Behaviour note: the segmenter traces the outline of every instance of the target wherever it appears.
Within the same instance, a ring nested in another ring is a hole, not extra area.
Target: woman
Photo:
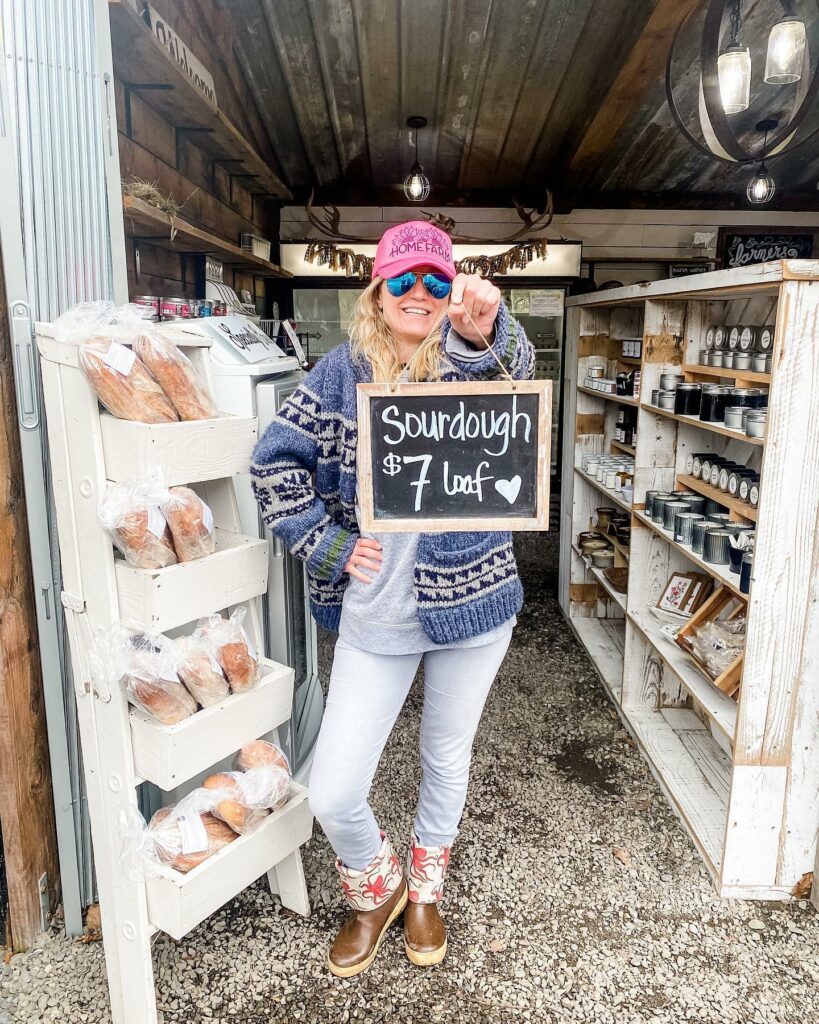
[[[378,246],[371,283],[358,300],[348,341],[328,354],[291,396],[256,447],[252,468],[254,490],[266,523],[307,564],[312,612],[318,624],[339,632],[327,700],[310,780],[310,805],[337,855],[336,866],[351,913],[331,944],[327,965],[336,976],[351,977],[371,965],[387,927],[404,911],[404,945],[410,961],[421,966],[440,962],[446,953],[446,932],[438,910],[451,848],[465,804],[473,740],[488,692],[507,650],[522,598],[509,534],[484,532],[359,534],[356,483],[356,384],[363,382],[487,379],[501,375],[500,361],[515,378],[531,377],[534,354],[520,326],[509,316],[497,288],[476,275],[456,275],[449,236],[431,224],[413,221],[386,230]],[[389,839],[379,828],[367,799],[379,758],[423,657],[426,677],[421,732],[422,780],[404,876]]]

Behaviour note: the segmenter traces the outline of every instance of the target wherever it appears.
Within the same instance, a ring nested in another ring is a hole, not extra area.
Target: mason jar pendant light
[[[741,0],[733,0],[731,15],[731,31],[729,44],[720,54],[718,60],[718,78],[722,104],[726,114],[734,114],[747,109],[750,105],[751,59],[749,48],[740,44],[738,38],[741,25]]]
[[[750,202],[756,205],[761,205],[770,202],[776,192],[776,184],[766,167],[763,158],[759,164],[754,175],[749,181],[746,188],[746,193]],[[762,151],[764,155],[767,145],[767,133],[778,128],[778,121],[774,119],[765,119],[756,125],[757,130],[765,133]]]
[[[787,16],[775,24],[771,30],[768,41],[764,81],[769,84],[779,85],[795,83],[801,79],[803,63],[806,46],[806,29],[804,21],[793,15],[793,2],[783,3]]]
[[[409,173],[405,178],[403,184],[404,193],[407,199],[414,202],[423,202],[428,198],[430,191],[430,182],[424,173],[423,169],[418,160],[418,131],[427,125],[427,118],[418,116],[408,117],[407,126],[411,129],[415,154],[415,161]]]

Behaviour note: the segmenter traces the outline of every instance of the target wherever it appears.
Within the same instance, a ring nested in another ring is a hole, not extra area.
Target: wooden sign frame
[[[549,524],[552,380],[516,380],[513,385],[506,380],[485,381],[400,383],[392,385],[370,383],[357,385],[358,444],[357,448],[358,492],[362,531],[387,533],[392,532],[436,533],[466,530],[471,531],[505,530],[512,531],[547,531]],[[453,518],[415,516],[407,518],[376,518],[374,508],[370,405],[371,398],[433,395],[442,394],[458,396],[523,393],[540,395],[538,412],[536,487],[537,509],[534,517],[466,517],[460,521]]]

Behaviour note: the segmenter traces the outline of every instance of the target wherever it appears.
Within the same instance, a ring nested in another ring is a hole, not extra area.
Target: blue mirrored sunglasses
[[[419,274],[409,271],[397,276],[386,279],[387,289],[393,297],[400,297],[406,294],[414,287],[416,280],[420,277],[427,292],[435,299],[442,299],[450,294],[452,283],[446,276],[433,273]]]

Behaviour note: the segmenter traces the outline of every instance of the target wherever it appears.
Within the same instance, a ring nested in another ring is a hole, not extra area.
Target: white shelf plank
[[[575,467],[575,473],[578,475],[612,502],[624,510],[630,513],[632,512],[632,506],[616,493],[601,483],[578,467]]]
[[[660,623],[647,612],[643,613],[631,612],[629,618],[645,637],[666,665],[679,677],[686,689],[698,702],[708,714],[722,734],[732,743],[736,728],[738,706],[736,702],[717,688],[713,683],[700,672],[693,661],[675,644],[668,639],[661,631]]]
[[[623,663],[623,651],[625,632],[623,619],[611,620],[588,617],[576,617],[569,620],[571,625],[594,665],[611,700],[619,706],[622,687]]]
[[[644,510],[634,510],[634,517],[642,524],[648,527],[667,541],[669,545],[679,551],[689,560],[740,597],[747,600],[747,595],[742,593],[739,586],[739,574],[731,573],[727,567],[707,562],[688,545],[684,545],[674,540],[672,531],[668,531],[645,515]]]
[[[603,588],[625,613],[626,609],[626,595],[619,592],[615,589],[605,576],[603,570],[591,565],[590,570]]]
[[[648,412],[666,417],[710,433],[715,433],[756,446],[764,446],[764,438],[749,437],[743,431],[728,428],[713,422],[701,421],[698,416],[681,415],[669,410],[662,409],[644,401],[641,407]]]
[[[626,396],[622,395],[612,394],[596,390],[580,385],[577,388],[578,391],[591,396],[624,405],[635,406],[639,405],[639,397]]]

